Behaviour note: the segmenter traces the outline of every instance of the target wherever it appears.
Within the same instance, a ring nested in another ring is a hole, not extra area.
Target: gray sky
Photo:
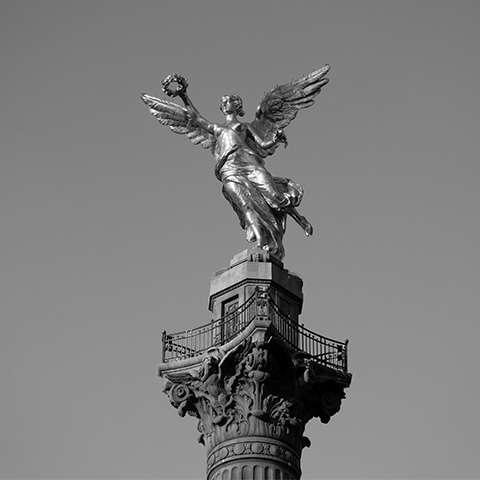
[[[286,266],[304,277],[305,305],[302,318],[306,326],[333,338],[350,338],[353,381],[342,410],[327,426],[313,420],[306,429],[313,446],[303,452],[304,478],[366,477],[439,478],[479,477],[478,293],[480,284],[479,151],[480,4],[476,1],[169,1],[96,1],[2,1],[0,23],[1,88],[0,163],[0,371],[2,394],[0,410],[0,477],[119,478],[203,478],[205,460],[193,418],[180,419],[163,394],[156,374],[162,330],[179,330],[208,322],[207,299],[210,275],[246,246],[237,219],[222,196],[209,154],[157,124],[139,100],[140,91],[159,96],[162,77],[176,71],[189,77],[191,96],[206,117],[219,121],[218,100],[223,93],[237,92],[245,98],[248,118],[267,89],[330,62],[333,78],[312,109],[301,113],[287,131],[290,144],[267,163],[274,174],[291,177],[306,187],[302,211],[315,225],[316,235],[308,240],[294,223],[286,231]]]

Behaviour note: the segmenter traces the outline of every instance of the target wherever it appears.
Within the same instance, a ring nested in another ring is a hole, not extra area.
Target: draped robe
[[[258,144],[248,130],[249,125],[239,123],[234,126],[216,126],[216,147],[214,152],[216,160],[215,172],[216,176],[223,184],[222,192],[233,208],[239,218],[241,227],[246,231],[247,240],[281,258],[284,256],[283,237],[285,231],[287,208],[300,205],[303,194],[303,188],[298,184],[287,178],[272,176],[265,166],[264,158],[265,154],[262,146]]]

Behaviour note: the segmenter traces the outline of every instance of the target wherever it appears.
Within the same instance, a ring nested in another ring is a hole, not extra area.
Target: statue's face
[[[226,115],[236,113],[243,116],[243,104],[242,100],[239,96],[233,95],[227,95],[222,97],[221,102],[221,107],[222,112]]]

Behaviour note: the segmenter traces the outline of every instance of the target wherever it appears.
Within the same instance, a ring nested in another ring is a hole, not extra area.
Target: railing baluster
[[[162,333],[162,363],[166,362],[165,361],[166,343],[167,335],[165,329]]]

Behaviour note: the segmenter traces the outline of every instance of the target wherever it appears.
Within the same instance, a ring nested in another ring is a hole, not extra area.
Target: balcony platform
[[[212,313],[211,321],[195,328],[173,333],[164,332],[162,338],[162,362],[159,367],[159,374],[172,373],[199,366],[210,351],[217,351],[224,356],[247,339],[253,337],[257,330],[268,330],[270,335],[282,343],[292,354],[317,363],[337,374],[349,383],[348,364],[348,340],[342,341],[332,339],[314,332],[298,322],[303,302],[302,281],[299,276],[285,269],[282,262],[261,249],[247,249],[233,257],[228,268],[218,271],[211,280],[209,302],[209,308]]]

